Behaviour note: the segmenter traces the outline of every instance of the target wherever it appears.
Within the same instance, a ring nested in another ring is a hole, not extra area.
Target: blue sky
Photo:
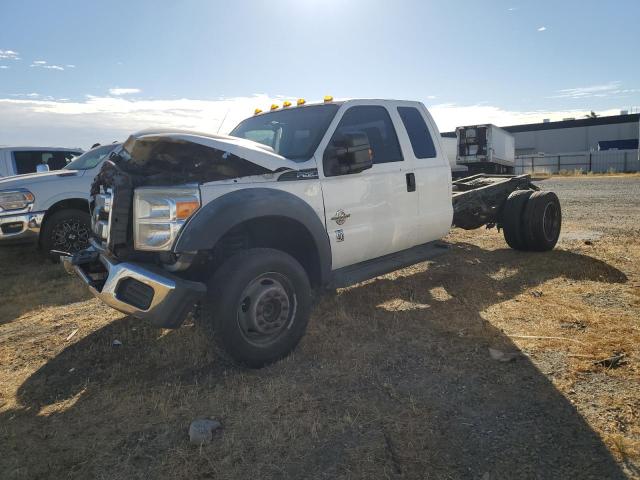
[[[176,126],[216,131],[225,115],[224,132],[254,109],[285,98],[319,99],[328,92],[336,97],[386,97],[421,100],[429,106],[442,131],[462,124],[491,122],[503,125],[580,115],[591,109],[603,114],[640,107],[640,67],[637,54],[639,1],[532,1],[288,0],[219,2],[210,0],[156,1],[2,0],[0,38],[0,143],[84,144],[124,137],[132,129],[157,126]]]

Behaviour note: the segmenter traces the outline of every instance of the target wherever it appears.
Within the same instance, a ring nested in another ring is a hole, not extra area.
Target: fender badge
[[[346,213],[341,209],[336,212],[336,214],[330,219],[334,221],[339,225],[343,225],[350,216],[351,215]]]
[[[335,231],[336,239],[337,242],[343,242],[344,240],[344,233],[342,229],[340,229]]]

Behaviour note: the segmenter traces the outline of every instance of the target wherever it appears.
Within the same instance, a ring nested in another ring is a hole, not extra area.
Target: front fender
[[[253,219],[271,216],[288,218],[304,226],[314,240],[320,261],[321,280],[323,284],[329,280],[331,271],[331,250],[328,236],[323,224],[311,206],[293,194],[279,190],[264,188],[248,188],[234,191],[226,194],[203,206],[188,222],[183,228],[173,248],[174,253],[192,252],[212,249],[223,235],[236,226]]]

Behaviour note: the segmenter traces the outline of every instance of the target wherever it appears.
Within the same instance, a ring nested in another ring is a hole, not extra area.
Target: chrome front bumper
[[[72,256],[61,257],[67,272],[76,274],[86,283],[91,293],[112,308],[135,317],[150,321],[154,326],[165,328],[176,328],[180,326],[197,301],[207,291],[204,284],[183,279],[170,274],[155,266],[128,262],[118,262],[93,246]]]
[[[34,240],[38,238],[45,212],[31,212],[22,214],[12,215],[8,214],[0,215],[0,242],[5,241],[13,241]]]

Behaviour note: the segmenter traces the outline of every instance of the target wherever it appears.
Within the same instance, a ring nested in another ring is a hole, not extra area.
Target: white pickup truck
[[[55,165],[60,170],[38,173],[27,173],[0,179],[0,244],[22,242],[35,240],[45,252],[55,251],[73,252],[86,248],[91,227],[89,211],[89,190],[94,177],[99,171],[102,161],[118,145],[106,145],[91,150],[62,165]],[[67,159],[61,152],[62,160]]]
[[[286,356],[298,343],[307,328],[313,290],[346,286],[426,259],[432,242],[446,236],[452,225],[468,229],[485,225],[503,227],[508,244],[520,250],[548,250],[554,247],[560,233],[561,215],[558,199],[552,192],[538,192],[528,176],[500,176],[476,175],[452,183],[450,165],[441,147],[439,132],[426,108],[419,102],[387,100],[359,100],[337,101],[328,98],[321,104],[274,107],[243,121],[227,137],[180,131],[144,131],[132,136],[104,164],[91,189],[93,236],[91,248],[63,258],[67,270],[76,273],[89,287],[92,293],[114,308],[165,328],[177,328],[191,311],[199,323],[211,328],[214,337],[232,359],[250,367],[259,367]]]

